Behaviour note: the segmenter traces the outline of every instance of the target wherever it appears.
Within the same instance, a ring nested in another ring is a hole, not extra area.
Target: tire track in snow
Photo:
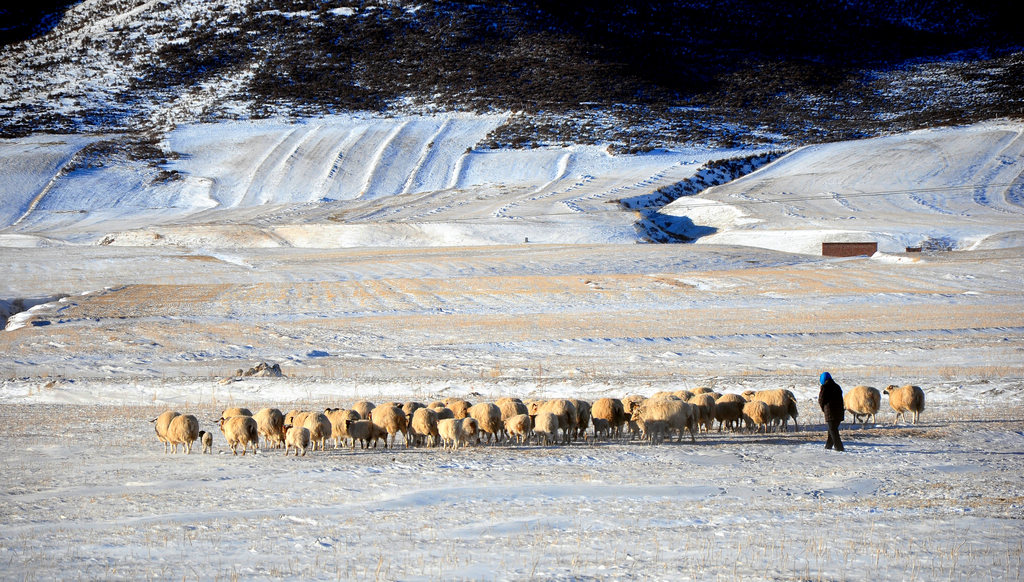
[[[30,216],[56,184],[61,178],[69,174],[68,167],[74,163],[78,156],[87,145],[79,148],[73,153],[60,165],[55,173],[47,183],[34,198],[30,201],[22,215],[10,225],[10,229],[16,227]]]
[[[559,158],[556,166],[557,170],[554,178],[540,186],[528,194],[527,200],[516,200],[500,207],[491,214],[495,217],[516,220],[524,218],[520,216],[512,216],[509,212],[511,209],[525,204],[529,202],[534,202],[559,194],[559,191],[550,191],[546,194],[543,193],[557,183],[567,177],[569,165],[572,158],[572,152],[564,152]]]
[[[380,177],[385,170],[384,163],[384,159],[386,152],[402,131],[409,125],[410,121],[403,121],[395,126],[382,141],[372,156],[368,165],[368,171],[362,186],[357,197],[363,198],[374,190],[375,183],[382,179]],[[377,193],[374,198],[383,193]]]
[[[241,198],[234,204],[222,204],[225,206],[250,206],[256,204],[255,197],[259,194],[252,189],[257,185],[264,186],[269,170],[263,169],[267,166],[268,161],[280,157],[279,155],[275,155],[292,137],[298,130],[298,126],[286,132],[284,136],[271,147],[266,152],[256,163],[247,184],[242,192]]]
[[[1018,183],[1024,175],[1024,168],[1019,165],[1024,158],[1024,131],[1018,131],[992,158],[979,177],[981,183],[1012,183],[1002,189],[1000,203],[992,201],[987,193],[988,186],[979,187],[973,191],[972,198],[975,203],[988,209],[993,210],[1006,214],[1019,214],[1024,201],[1024,184]],[[1002,171],[1018,163],[1018,169],[1010,180],[1001,177]]]
[[[325,172],[316,180],[313,191],[317,200],[328,197],[334,183],[335,178],[338,174],[344,161],[344,157],[351,147],[361,139],[366,134],[366,127],[354,127],[349,130],[345,136],[332,151],[329,159],[331,163],[325,165]]]
[[[435,147],[436,143],[448,132],[452,125],[450,118],[446,118],[436,131],[430,136],[429,140],[403,186],[401,192],[403,194],[411,193],[415,184],[417,184],[420,174],[429,169],[433,166],[432,162],[437,157],[443,154],[442,148]]]

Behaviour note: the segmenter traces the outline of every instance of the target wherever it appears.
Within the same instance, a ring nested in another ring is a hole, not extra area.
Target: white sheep
[[[180,413],[175,411],[167,410],[159,415],[158,417],[149,421],[150,423],[154,423],[155,431],[159,441],[164,444],[164,452],[166,455],[169,451],[170,444],[166,436],[168,428],[172,419],[180,415]]]
[[[691,437],[691,442],[695,442],[696,414],[693,406],[680,400],[663,398],[647,400],[633,407],[632,420],[637,423],[638,428],[642,427],[638,421],[646,423],[661,421],[666,422],[665,433],[678,432],[680,443],[683,438],[683,430],[689,430]]]
[[[722,432],[723,427],[733,429],[739,428],[739,424],[743,417],[743,408],[747,401],[741,395],[728,393],[720,396],[715,402],[715,419],[719,424],[718,432]]]
[[[286,425],[285,450],[285,456],[288,456],[290,448],[294,448],[298,457],[301,449],[301,456],[305,456],[306,452],[310,445],[311,438],[311,434],[308,428],[289,425]]]
[[[743,410],[743,419],[748,429],[752,431],[763,431],[767,433],[769,424],[772,419],[769,405],[762,401],[756,400],[752,400],[745,403]]]
[[[692,396],[687,402],[692,405],[696,414],[696,422],[699,431],[702,427],[704,432],[710,432],[714,425],[716,405],[715,398],[709,393],[699,393]]]
[[[346,421],[351,420],[360,420],[361,418],[358,412],[350,409],[328,408],[324,413],[331,423],[331,437],[334,442],[334,447],[338,448],[345,445],[345,441],[349,438],[347,431]]]
[[[352,448],[354,451],[357,440],[361,443],[361,448],[368,448],[370,441],[375,436],[374,424],[369,420],[362,419],[358,420],[346,420],[346,433],[352,440]]]
[[[359,413],[362,419],[369,419],[370,413],[375,406],[374,403],[364,400],[356,402],[352,405],[351,409]]]
[[[792,418],[794,425],[794,431],[799,431],[797,405],[795,395],[789,389],[768,389],[770,390],[750,391],[743,392],[743,396],[749,399],[763,402],[769,406],[769,424],[780,423],[783,431],[788,427],[788,419]]]
[[[575,439],[582,438],[586,439],[586,432],[590,424],[592,412],[592,406],[588,401],[577,399],[570,399],[570,401],[576,409],[576,415],[577,421],[573,437]]]
[[[453,411],[455,420],[469,417],[469,408],[472,406],[470,402],[459,398],[447,398],[444,402],[446,407]]]
[[[876,421],[876,415],[880,407],[880,403],[881,393],[876,388],[863,385],[858,385],[848,391],[844,395],[844,408],[854,416],[854,422],[862,422],[862,427],[867,425],[869,418],[873,425]]]
[[[252,446],[253,452],[255,454],[259,445],[258,427],[256,421],[250,416],[235,416],[230,418],[221,417],[217,422],[222,432],[229,447],[231,448],[233,455],[237,455],[236,446],[241,445],[242,449],[242,455],[245,456],[248,446]]]
[[[920,413],[924,411],[925,407],[925,395],[923,391],[919,386],[909,385],[905,385],[901,387],[894,385],[890,385],[883,392],[889,396],[890,407],[896,412],[894,424],[898,423],[901,415],[906,422],[906,413],[909,412],[913,413],[913,424],[918,424]]]
[[[225,418],[229,418],[235,416],[253,416],[252,412],[247,408],[237,407],[227,409],[222,413],[221,417]]]
[[[578,424],[577,413],[576,408],[571,401],[564,399],[554,399],[549,401],[531,403],[529,407],[530,415],[534,418],[538,413],[549,412],[555,414],[559,422],[559,428],[563,433],[563,444],[569,444],[576,431]],[[536,433],[536,419],[534,419]]]
[[[186,414],[173,417],[168,426],[166,437],[167,441],[172,445],[172,454],[176,454],[178,444],[182,444],[185,454],[190,454],[194,441],[198,439],[199,435],[199,423],[196,417],[190,414]]]

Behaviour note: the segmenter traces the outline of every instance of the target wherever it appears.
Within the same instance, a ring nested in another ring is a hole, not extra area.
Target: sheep
[[[166,436],[167,430],[172,419],[180,415],[180,413],[175,411],[167,410],[159,415],[158,417],[149,421],[150,423],[154,423],[155,431],[159,441],[164,444],[164,453],[167,454],[169,450],[170,444]]]
[[[283,413],[277,408],[263,408],[256,413],[253,417],[257,424],[258,432],[263,439],[263,443],[273,448],[277,448],[284,445],[285,437],[285,418]]]
[[[455,419],[461,419],[469,416],[469,409],[471,405],[468,401],[456,398],[449,398],[445,400],[445,406],[453,411]]]
[[[409,401],[404,403],[401,407],[407,418],[411,419],[411,418],[416,410],[427,407],[422,403],[413,401]]]
[[[539,444],[543,446],[551,445],[556,442],[557,436],[561,423],[558,415],[551,412],[538,412],[533,419],[533,433],[537,436]]]
[[[591,409],[592,420],[596,420],[601,419],[607,423],[612,436],[620,438],[622,433],[622,427],[628,418],[625,412],[623,404],[621,400],[612,398],[601,398],[594,402]]]
[[[252,412],[247,408],[237,407],[227,409],[220,415],[224,418],[229,418],[233,416],[253,416]]]
[[[232,451],[233,455],[237,455],[236,446],[242,445],[242,455],[245,456],[247,447],[251,445],[255,454],[259,444],[258,427],[256,421],[250,416],[243,416],[245,415],[228,418],[221,417],[217,422],[224,436],[227,443]]]
[[[305,456],[307,448],[309,448],[311,440],[311,433],[309,429],[305,427],[286,425],[285,450],[285,456],[288,456],[290,448],[294,448],[298,457],[301,449],[301,456]]]
[[[354,410],[360,414],[361,419],[369,419],[369,416],[372,410],[375,406],[373,403],[365,400],[355,402],[350,409]]]
[[[680,400],[687,401],[691,398],[699,393],[695,391],[683,390],[680,390],[670,393],[674,396]]]
[[[307,418],[310,416],[311,412],[307,411],[293,411],[286,415],[284,420],[285,424],[290,424],[294,426],[304,426]]]
[[[661,421],[665,421],[667,426],[664,432],[678,431],[680,443],[683,438],[683,430],[689,430],[691,437],[691,442],[696,442],[695,435],[696,414],[692,405],[681,400],[651,399],[633,407],[633,413],[630,418],[641,428],[641,422],[646,423]]]
[[[585,400],[573,399],[568,400],[573,404],[576,409],[577,422],[573,434],[574,440],[581,437],[586,438],[586,431],[590,425],[592,405]]]
[[[883,392],[889,396],[889,402],[890,406],[896,413],[894,424],[898,424],[901,415],[906,422],[906,412],[913,412],[913,417],[912,424],[918,424],[920,413],[924,411],[925,407],[925,395],[923,391],[919,386],[907,385],[900,387],[893,385],[889,385]]]
[[[595,417],[591,419],[594,429],[594,441],[598,440],[602,436],[607,440],[610,436],[610,424],[607,419]]]
[[[499,442],[504,425],[502,421],[501,409],[495,404],[491,403],[479,403],[470,407],[467,412],[470,417],[476,419],[479,429],[477,442],[480,443],[480,433],[486,434],[488,444],[490,444],[493,436],[495,443]]]
[[[660,443],[668,432],[669,428],[668,422],[664,420],[645,420],[641,418],[636,421],[641,431],[641,440],[648,440],[651,445]]]
[[[326,440],[332,437],[332,424],[325,414],[321,413],[311,412],[305,418],[302,424],[296,426],[302,426],[308,429],[310,433],[310,440],[312,444],[312,450],[317,450],[318,444],[321,451],[325,451]]]
[[[206,431],[200,430],[198,435],[203,447],[202,453],[207,453],[212,454],[212,433]]]
[[[438,423],[439,421],[437,411],[427,408],[422,408],[415,411],[409,424],[410,434],[414,445],[420,444],[424,439],[428,439],[427,444],[431,447],[436,447],[439,441]]]
[[[470,417],[456,419],[447,419],[439,421],[438,426],[439,433],[444,449],[455,451],[461,446],[465,447],[476,434],[478,428],[476,420]]]
[[[627,421],[626,424],[632,438],[637,438],[639,435],[639,427],[632,419],[632,414],[635,408],[646,400],[644,397],[637,395],[631,395],[622,399]]]
[[[797,421],[798,413],[795,395],[788,389],[772,389],[771,390],[749,391],[743,392],[744,397],[766,403],[769,407],[770,418],[769,422],[773,424],[777,421],[781,423],[782,431],[788,427],[788,419],[792,418],[794,425],[794,431],[799,431],[799,426]]]
[[[743,408],[746,402],[744,398],[737,394],[724,394],[715,400],[715,420],[719,422],[719,427],[718,432],[722,431],[723,427],[730,428],[738,428],[739,423],[743,417]]]
[[[333,408],[325,410],[325,414],[331,423],[331,436],[334,442],[334,447],[337,448],[344,445],[346,440],[349,436],[346,429],[346,420],[360,420],[361,418],[358,412],[348,409]]]
[[[516,415],[506,420],[504,423],[505,430],[509,437],[511,443],[523,444],[529,437],[532,430],[532,423],[529,415],[524,413]]]
[[[433,409],[434,410],[438,410],[446,407],[445,403],[442,401],[433,401],[427,405],[427,408]]]
[[[762,427],[767,434],[768,429],[768,425],[772,418],[768,404],[762,401],[756,400],[752,400],[745,403],[743,410],[743,419],[749,431],[761,431]]]
[[[576,408],[569,400],[563,399],[554,399],[543,402],[533,403],[530,409],[530,415],[535,416],[540,413],[545,412],[549,412],[553,413],[558,417],[559,423],[559,427],[563,432],[563,439],[564,444],[569,444],[578,424],[577,417]],[[536,427],[536,418],[534,422]]]
[[[528,414],[528,408],[522,400],[515,398],[503,397],[495,401],[495,405],[497,405],[501,412],[503,421],[506,421],[514,416],[521,414]]]
[[[709,432],[713,427],[715,420],[715,410],[716,408],[715,399],[710,393],[699,393],[691,397],[687,402],[692,405],[697,416],[696,421],[699,431],[702,427],[705,432]]]
[[[199,427],[198,419],[194,415],[188,414],[175,416],[170,420],[166,434],[167,442],[172,445],[171,453],[176,455],[178,444],[183,444],[184,454],[190,454],[194,441],[198,439]]]
[[[875,388],[863,385],[859,385],[844,393],[844,408],[854,416],[854,422],[860,421],[863,416],[862,427],[865,427],[869,419],[874,424],[876,421],[875,417],[880,407],[880,403],[881,393]]]
[[[375,435],[374,424],[369,420],[362,419],[358,420],[345,420],[346,433],[352,440],[352,448],[354,451],[357,440],[361,442],[361,448],[365,449],[368,448],[370,441]]]
[[[446,407],[442,406],[442,407],[434,409],[438,416],[438,420],[451,419],[455,418],[454,412],[450,409]]]
[[[394,441],[396,433],[402,432],[406,448],[408,448],[410,439],[408,428],[408,420],[401,408],[397,406],[391,405],[388,406],[382,405],[374,408],[370,414],[370,419],[373,424],[380,429],[380,433],[385,433],[384,442],[385,448],[389,447],[388,438],[390,438],[390,447],[394,448]]]
[[[708,387],[697,387],[691,391],[693,395],[706,394],[714,393],[712,389]]]

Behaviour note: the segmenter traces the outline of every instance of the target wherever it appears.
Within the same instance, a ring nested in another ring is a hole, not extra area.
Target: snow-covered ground
[[[112,136],[41,136],[0,142],[0,308],[7,322],[0,334],[0,440],[5,468],[0,509],[0,571],[9,579],[270,578],[377,579],[1020,579],[1024,574],[1022,458],[1024,443],[1024,276],[1021,124],[996,123],[800,149],[734,182],[678,201],[661,212],[701,237],[695,245],[638,244],[637,216],[614,202],[653,195],[694,175],[705,162],[752,152],[678,151],[619,157],[589,146],[512,152],[473,149],[503,117],[441,116],[389,119],[366,117],[179,127],[163,145],[181,155],[159,168],[116,156],[97,163],[84,148]],[[565,447],[317,452],[297,460],[272,452],[233,458],[212,421],[226,405],[320,408],[370,400],[570,396],[591,399],[701,386],[724,392],[790,387],[799,397],[801,432],[700,435],[696,444],[578,443]],[[884,396],[878,427],[845,430],[849,453],[825,455],[815,379],[826,368],[845,386],[919,383],[929,395],[923,425],[894,427]],[[195,413],[215,435],[217,455],[164,456],[148,421],[165,408]],[[880,243],[875,257],[821,258],[821,241],[865,239]],[[280,363],[287,377],[220,381],[260,361]],[[926,241],[925,253],[901,252]]]

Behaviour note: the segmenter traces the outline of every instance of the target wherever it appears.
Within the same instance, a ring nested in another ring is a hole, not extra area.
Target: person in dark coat
[[[820,387],[818,402],[824,416],[828,429],[828,435],[825,448],[844,452],[844,447],[839,434],[839,426],[845,415],[845,409],[842,389],[832,378],[828,372],[823,372],[819,378]]]

